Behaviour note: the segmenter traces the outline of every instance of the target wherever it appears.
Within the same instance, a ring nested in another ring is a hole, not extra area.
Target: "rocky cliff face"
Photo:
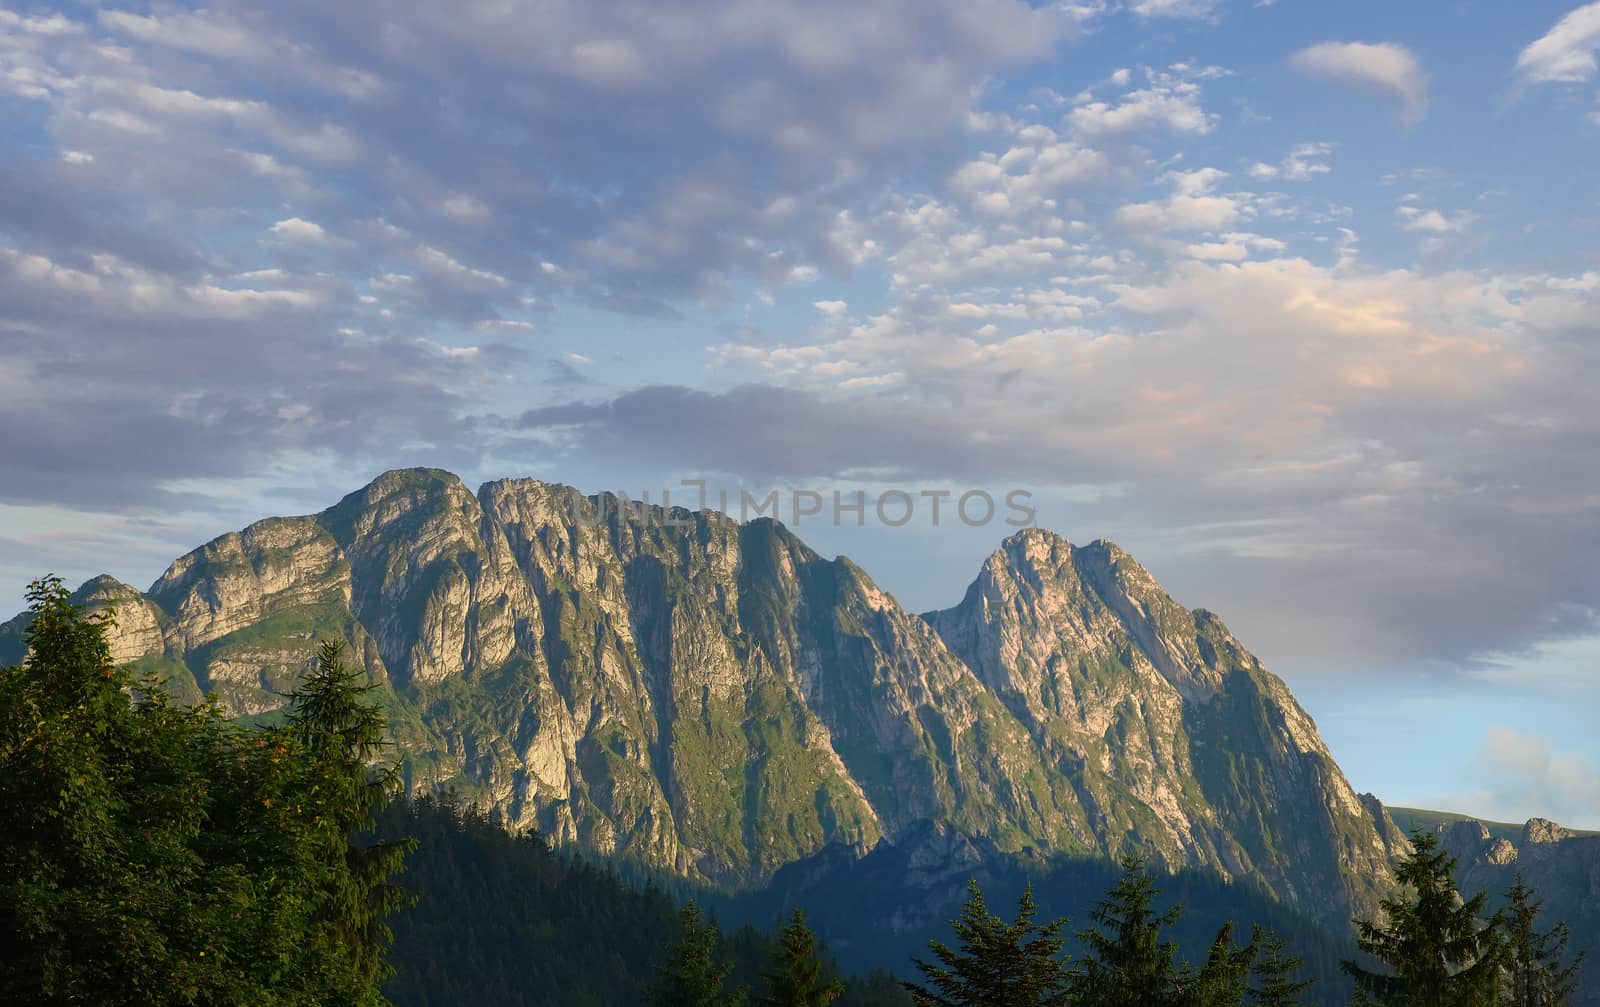
[[[1519,841],[1493,836],[1485,824],[1471,819],[1440,823],[1434,828],[1441,838],[1441,845],[1457,859],[1456,883],[1462,893],[1489,892],[1491,909],[1504,903],[1504,895],[1519,875],[1543,905],[1538,926],[1543,931],[1558,922],[1567,922],[1573,939],[1568,952],[1583,952],[1587,956],[1575,1002],[1588,1005],[1600,1004],[1600,984],[1592,981],[1593,968],[1600,959],[1600,833],[1577,834],[1545,818],[1533,818],[1524,824]]]
[[[451,784],[482,795],[512,827],[536,827],[554,840],[634,856],[727,886],[752,883],[833,843],[858,849],[937,824],[996,851],[1140,852],[1170,866],[1198,866],[1254,882],[1307,914],[1338,921],[1373,904],[1402,840],[1376,801],[1355,796],[1295,700],[1209,613],[1179,607],[1129,555],[1103,541],[1080,549],[1039,529],[1013,535],[989,560],[959,606],[922,617],[906,612],[848,559],[822,559],[775,521],[740,524],[719,514],[637,509],[534,480],[493,481],[474,494],[448,472],[392,471],[320,515],[263,521],[184,555],[145,593],[101,577],[79,591],[85,604],[117,607],[116,655],[164,676],[181,695],[210,691],[234,715],[271,713],[312,661],[317,639],[341,636],[383,691],[412,788]],[[21,624],[0,628],[0,648],[16,649]]]

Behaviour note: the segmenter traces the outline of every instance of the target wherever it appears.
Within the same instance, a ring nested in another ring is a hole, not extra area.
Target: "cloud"
[[[1259,161],[1248,170],[1252,178],[1302,182],[1332,171],[1325,159],[1332,153],[1333,145],[1328,143],[1307,143],[1298,145],[1277,165]]]
[[[270,229],[271,233],[289,240],[315,243],[325,240],[327,234],[319,224],[296,217],[291,217],[276,222]]]
[[[1400,101],[1402,121],[1413,123],[1420,120],[1428,104],[1426,79],[1414,54],[1406,47],[1397,43],[1330,42],[1321,43],[1299,51],[1291,57],[1291,65],[1300,71],[1386,94]]]
[[[1176,191],[1165,200],[1125,205],[1116,211],[1113,220],[1122,227],[1133,232],[1153,233],[1199,231],[1218,231],[1229,227],[1251,211],[1245,197],[1215,194],[1212,190],[1227,174],[1216,169],[1207,168],[1173,173],[1167,177]]]
[[[1401,219],[1403,227],[1408,230],[1437,234],[1459,233],[1465,231],[1476,218],[1474,214],[1465,211],[1451,215],[1447,215],[1436,209],[1424,209],[1406,203],[1397,208],[1397,216]]]
[[[1575,753],[1558,751],[1550,738],[1501,726],[1489,727],[1471,768],[1471,776],[1481,787],[1470,799],[1486,816],[1493,814],[1518,822],[1534,816],[1550,818],[1573,827],[1591,827],[1600,820],[1600,770]]]
[[[1596,55],[1600,48],[1600,3],[1590,3],[1569,12],[1546,34],[1528,45],[1519,55],[1515,69],[1523,83],[1531,84],[1583,82],[1593,77],[1600,66]]]
[[[1139,16],[1145,18],[1171,18],[1204,20],[1214,16],[1219,0],[1133,0],[1129,9]]]
[[[1177,133],[1207,134],[1215,127],[1216,116],[1206,113],[1199,103],[1199,86],[1190,81],[1126,92],[1115,102],[1089,101],[1074,108],[1069,115],[1071,125],[1085,135],[1091,137],[1161,128]]]

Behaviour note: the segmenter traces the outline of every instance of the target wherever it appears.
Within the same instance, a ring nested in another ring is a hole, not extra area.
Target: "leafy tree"
[[[1122,876],[1089,914],[1096,927],[1077,934],[1088,952],[1072,976],[1072,991],[1076,1002],[1101,1007],[1155,1007],[1175,1003],[1178,984],[1175,943],[1161,940],[1162,930],[1176,922],[1182,914],[1179,905],[1158,914],[1153,906],[1159,892],[1141,857],[1130,855],[1121,860]]]
[[[747,995],[743,988],[728,992],[723,992],[723,986],[734,967],[733,962],[719,962],[720,930],[715,922],[703,919],[699,905],[691,899],[680,912],[681,937],[671,948],[650,995],[651,1002],[659,1007],[741,1007]]]
[[[1393,1007],[1474,1007],[1493,1003],[1500,970],[1498,928],[1494,922],[1480,923],[1486,898],[1482,892],[1462,901],[1453,881],[1456,859],[1438,846],[1438,836],[1417,829],[1411,834],[1412,850],[1397,870],[1397,880],[1412,893],[1386,898],[1381,904],[1387,922],[1357,921],[1359,948],[1388,965],[1391,973],[1373,972],[1350,961],[1340,963],[1356,984],[1356,1003]]]
[[[823,963],[818,959],[815,935],[806,924],[803,911],[796,906],[789,922],[781,931],[774,959],[774,970],[765,976],[767,992],[762,1002],[769,1007],[826,1007],[842,994],[846,984],[841,980],[823,982]]]
[[[1232,939],[1233,924],[1229,922],[1220,929],[1210,948],[1204,966],[1197,972],[1183,976],[1180,980],[1178,1002],[1185,1007],[1239,1007],[1246,992],[1246,983],[1257,951],[1256,936],[1243,948],[1237,946]]]
[[[1253,940],[1258,950],[1252,968],[1253,982],[1248,992],[1249,1003],[1257,1007],[1298,1007],[1301,1003],[1300,995],[1314,984],[1313,979],[1297,980],[1293,978],[1303,961],[1291,954],[1287,943],[1279,934],[1269,931],[1258,931]]]
[[[1015,919],[1010,924],[990,913],[976,879],[969,881],[969,893],[960,917],[951,923],[959,944],[953,949],[935,939],[928,944],[938,964],[915,961],[929,986],[905,983],[917,1007],[1061,1007],[1068,1004],[1066,967],[1060,956],[1064,942],[1060,934],[1067,921],[1059,919],[1042,925],[1033,921],[1037,911],[1030,886],[1021,894]]]
[[[366,823],[377,792],[340,790],[339,771],[352,776],[351,761],[373,754],[361,741],[373,714],[364,707],[333,726],[305,713],[306,738],[318,736],[318,757],[289,730],[246,731],[227,721],[214,703],[180,707],[151,679],[136,679],[113,663],[105,634],[114,614],[84,618],[58,577],[29,585],[28,653],[22,666],[0,669],[0,945],[0,1002],[24,1004],[111,1003],[127,1005],[377,1005],[387,895],[367,902],[360,929],[341,925],[339,899],[371,892],[350,878],[383,880],[396,858],[351,848],[348,833]]]
[[[1512,1007],[1560,1007],[1569,1003],[1576,984],[1576,976],[1584,957],[1581,953],[1570,962],[1565,963],[1568,929],[1564,921],[1541,933],[1535,928],[1542,907],[1519,873],[1507,894],[1508,904],[1502,915],[1505,929],[1504,992],[1506,1002]]]

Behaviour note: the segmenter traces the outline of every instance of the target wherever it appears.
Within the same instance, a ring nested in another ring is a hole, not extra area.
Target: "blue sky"
[[[1600,412],[1587,379],[1600,363],[1600,4],[1263,0],[889,0],[465,3],[8,5],[0,14],[0,584],[13,609],[26,579],[47,570],[149,583],[176,554],[262,515],[316,510],[388,467],[434,463],[474,480],[517,474],[634,493],[697,479],[737,488],[1029,490],[1043,523],[1080,542],[1107,536],[1131,550],[1184,603],[1216,610],[1302,697],[1357,786],[1391,801],[1600,827],[1600,744],[1591,733],[1600,664]],[[917,520],[900,529],[801,522],[798,531],[826,552],[849,552],[913,610],[953,604],[1006,529]]]

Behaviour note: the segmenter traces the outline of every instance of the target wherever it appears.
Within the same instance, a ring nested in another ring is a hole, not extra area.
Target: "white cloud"
[[[1167,178],[1175,193],[1162,201],[1128,204],[1118,209],[1112,218],[1118,225],[1130,231],[1149,233],[1176,231],[1219,231],[1232,225],[1248,213],[1248,197],[1216,194],[1212,190],[1228,174],[1213,167],[1170,173]]]
[[[1424,209],[1408,204],[1404,204],[1397,208],[1396,212],[1406,230],[1417,231],[1435,234],[1457,233],[1465,231],[1476,218],[1473,213],[1465,211],[1448,215],[1436,209]]]
[[[1404,121],[1414,123],[1420,119],[1428,104],[1426,79],[1414,54],[1406,46],[1396,43],[1330,42],[1318,44],[1297,52],[1291,59],[1291,65],[1302,71],[1385,93],[1399,100]]]
[[[845,300],[820,300],[813,302],[813,307],[822,314],[830,318],[838,318],[843,316],[849,308]]]
[[[1258,162],[1250,168],[1249,173],[1252,177],[1271,180],[1308,181],[1317,175],[1329,173],[1331,169],[1325,160],[1332,153],[1332,145],[1327,143],[1304,143],[1293,148],[1288,156],[1276,165],[1264,162]]]
[[[1106,135],[1163,128],[1174,133],[1199,135],[1208,133],[1216,126],[1217,116],[1206,112],[1200,104],[1200,81],[1227,73],[1218,67],[1197,67],[1186,64],[1176,64],[1164,71],[1145,69],[1150,86],[1125,93],[1113,101],[1096,100],[1087,92],[1080,95],[1067,120],[1080,134],[1090,138]],[[1127,78],[1123,70],[1112,76],[1112,82],[1121,85]]]
[[[288,240],[307,242],[320,242],[326,239],[325,230],[319,224],[296,217],[292,217],[277,221],[270,229],[271,233]]]
[[[1600,1],[1580,7],[1565,15],[1548,33],[1527,46],[1520,54],[1516,66],[1517,73],[1525,83],[1536,84],[1556,82],[1583,82],[1594,76],[1598,67],[1596,54],[1600,47]]]
[[[1208,19],[1214,15],[1218,0],[1133,0],[1129,8],[1139,16],[1146,18]]]
[[[1481,794],[1473,796],[1483,802],[1485,816],[1494,815],[1517,821],[1536,816],[1550,818],[1574,827],[1591,826],[1600,819],[1600,771],[1575,753],[1557,751],[1549,737],[1500,726],[1489,727],[1472,769],[1472,776],[1485,784]]]

